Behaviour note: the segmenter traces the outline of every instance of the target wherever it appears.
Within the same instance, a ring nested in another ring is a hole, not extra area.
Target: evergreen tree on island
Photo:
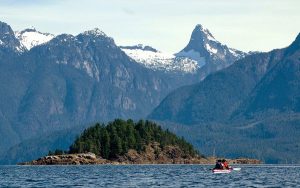
[[[198,155],[198,151],[196,151],[190,143],[186,142],[184,138],[179,138],[174,134],[167,130],[163,130],[160,126],[153,122],[146,120],[147,121],[142,120],[135,122],[130,119],[126,121],[121,119],[117,119],[112,122],[110,122],[106,125],[97,123],[93,126],[83,131],[83,132],[74,142],[70,147],[69,154],[80,153],[84,153],[91,152],[105,159],[113,159],[119,156],[121,156],[128,152],[129,149],[133,149],[139,152],[143,152],[148,144],[156,142],[162,150],[165,146],[177,146],[183,151],[186,156],[194,156]]]

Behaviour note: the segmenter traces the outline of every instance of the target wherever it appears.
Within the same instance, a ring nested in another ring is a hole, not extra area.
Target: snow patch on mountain
[[[212,47],[207,43],[206,46],[206,48],[210,54],[215,54],[219,51],[217,49]]]
[[[0,40],[0,45],[3,45],[4,44],[2,40]]]
[[[200,53],[194,50],[190,50],[188,51],[182,51],[176,54],[174,54],[178,57],[184,58],[188,58],[193,60],[197,62],[198,62],[198,64],[199,68],[200,68],[205,65],[206,61],[205,63],[205,58],[203,56],[202,57]]]
[[[108,37],[103,31],[98,28],[94,28],[93,30],[86,31],[82,34],[89,35],[97,36],[100,37],[98,36],[103,37]]]
[[[84,70],[85,68],[85,70],[90,77],[98,79],[96,80],[99,81],[99,71],[96,65],[93,63],[86,61],[85,61],[81,64],[83,68]]]
[[[28,50],[36,46],[46,43],[55,37],[55,35],[47,33],[43,33],[38,31],[34,28],[29,28],[31,29],[26,29],[22,31],[16,31],[15,34],[16,37],[24,47]]]
[[[245,57],[246,53],[240,51],[232,48],[229,48],[229,51],[231,54],[239,59]]]
[[[160,70],[168,72],[174,72],[191,73],[195,73],[199,68],[198,62],[194,60],[186,57],[176,57],[175,55],[159,51],[149,46],[139,45],[135,46],[132,46],[120,47],[126,54],[138,63],[139,63],[148,68],[155,70]]]

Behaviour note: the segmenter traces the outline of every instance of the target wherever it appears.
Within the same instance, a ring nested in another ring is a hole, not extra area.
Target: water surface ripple
[[[0,187],[190,187],[216,187],[220,186],[227,187],[300,187],[300,166],[287,165],[285,166],[264,165],[254,166],[238,166],[243,169],[240,171],[235,171],[229,174],[212,174],[210,170],[213,166],[205,165],[122,165],[118,166],[110,165],[94,166],[0,166]]]

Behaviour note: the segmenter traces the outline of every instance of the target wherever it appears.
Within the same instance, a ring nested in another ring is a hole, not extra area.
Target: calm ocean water
[[[103,166],[0,166],[0,187],[215,187],[219,186],[232,187],[300,187],[300,165],[296,166],[289,165],[285,166],[264,165],[262,166],[234,166],[241,167],[241,171],[234,171],[229,174],[212,174],[210,170],[213,166],[197,165],[129,165],[119,166],[105,165]]]

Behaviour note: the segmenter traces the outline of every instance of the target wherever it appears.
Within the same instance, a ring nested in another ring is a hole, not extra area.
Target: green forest
[[[54,154],[71,153],[69,154],[91,152],[106,159],[112,159],[123,155],[128,152],[129,149],[136,149],[139,153],[145,151],[145,146],[152,142],[156,142],[160,144],[161,149],[169,145],[177,146],[187,155],[194,156],[198,154],[198,150],[197,152],[190,143],[186,142],[184,138],[180,138],[175,135],[167,130],[163,130],[160,126],[153,122],[146,120],[147,121],[142,120],[135,122],[130,119],[126,121],[121,119],[117,119],[112,122],[110,122],[106,125],[97,123],[93,126],[84,130],[82,134],[78,137],[70,147],[69,151],[65,152],[58,150],[54,152],[49,152],[50,155]]]

